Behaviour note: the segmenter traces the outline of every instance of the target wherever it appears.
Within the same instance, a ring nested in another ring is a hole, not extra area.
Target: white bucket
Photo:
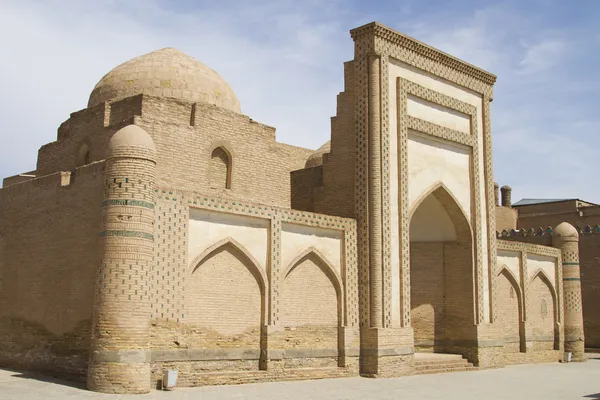
[[[176,370],[164,370],[163,373],[163,380],[162,382],[163,390],[174,390],[176,385],[178,375],[178,371]]]
[[[571,362],[572,357],[572,353],[570,352],[565,352],[564,355],[564,362]]]

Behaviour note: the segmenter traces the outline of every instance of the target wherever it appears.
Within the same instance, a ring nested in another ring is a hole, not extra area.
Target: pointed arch
[[[499,269],[497,277],[503,276],[508,281],[510,285],[512,285],[517,297],[518,321],[519,348],[520,352],[526,352],[525,331],[525,309],[524,294],[522,288],[523,287],[519,284],[519,280],[507,266],[504,263]],[[502,283],[498,283],[499,286]]]
[[[470,220],[462,207],[456,198],[443,182],[438,181],[427,189],[414,203],[410,209],[408,216],[411,222],[415,212],[427,197],[432,195],[439,201],[446,211],[455,226],[456,232],[459,237],[467,233],[470,240],[472,237],[472,232]]]
[[[310,246],[295,257],[288,265],[283,275],[283,279],[286,279],[291,272],[303,261],[310,258],[312,256],[317,259],[320,265],[324,266],[323,271],[328,277],[332,283],[338,296],[341,296],[342,292],[342,280],[339,274],[327,259],[318,249],[313,246]]]
[[[547,286],[550,292],[551,297],[553,306],[554,336],[554,349],[557,350],[560,348],[560,319],[560,312],[559,308],[558,295],[556,291],[555,287],[550,280],[545,271],[540,268],[535,271],[529,282],[529,287],[531,288],[536,279],[539,278],[541,282]]]
[[[215,189],[232,189],[232,175],[233,157],[232,153],[224,143],[219,142],[213,144],[212,149],[210,154],[209,175],[210,186]]]
[[[312,260],[321,270],[329,280],[333,286],[336,293],[337,303],[338,324],[341,324],[343,319],[342,317],[344,312],[343,295],[343,283],[342,278],[325,256],[316,248],[314,246],[310,246],[295,257],[287,266],[282,276],[284,281],[291,273],[291,272],[305,260]]]
[[[519,280],[507,266],[507,265],[503,264],[500,268],[497,276],[504,275],[508,280],[512,284],[516,290],[519,310],[519,319],[521,322],[525,319],[523,317],[524,315],[524,310],[523,291],[521,285],[519,284]]]
[[[558,299],[555,287],[543,269],[539,268],[535,272],[532,277],[529,281],[530,285],[535,281],[535,279],[539,277],[548,287],[550,291],[553,300],[555,317],[555,321],[560,322],[558,319],[559,314],[558,311]]]
[[[248,262],[250,271],[258,282],[263,299],[264,299],[267,287],[268,279],[264,270],[260,266],[256,259],[250,254],[244,246],[231,237],[227,237],[215,243],[207,248],[194,258],[190,265],[190,275],[194,273],[204,262],[218,252],[228,248],[228,247],[232,249],[237,253],[243,256]]]
[[[416,348],[434,352],[457,351],[449,343],[476,339],[476,287],[477,273],[475,269],[473,235],[469,218],[455,197],[443,183],[438,181],[426,190],[409,209],[409,239],[411,312],[415,313],[411,321]],[[431,199],[436,200],[435,215],[429,212],[434,203],[428,204]],[[422,215],[418,210],[425,211]]]

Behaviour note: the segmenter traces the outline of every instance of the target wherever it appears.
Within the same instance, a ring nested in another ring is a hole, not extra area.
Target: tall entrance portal
[[[414,331],[415,352],[462,353],[461,348],[469,345],[469,342],[475,339],[473,254],[472,235],[470,225],[463,211],[453,197],[443,185],[437,185],[416,204],[412,210],[410,225],[411,320]]]

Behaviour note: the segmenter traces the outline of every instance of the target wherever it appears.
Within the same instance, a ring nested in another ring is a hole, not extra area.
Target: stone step
[[[423,365],[415,364],[415,370],[418,371],[430,370],[443,369],[457,369],[474,367],[472,363],[465,362],[463,363],[449,363],[429,364]]]
[[[414,368],[414,373],[415,375],[467,371],[477,370],[478,368],[460,355],[454,354],[428,353],[415,353]]]
[[[458,363],[459,364],[467,364],[468,362],[469,361],[463,358],[459,358],[457,359],[450,359],[422,360],[416,359],[415,361],[415,365],[435,365],[452,363],[454,364]]]
[[[433,374],[442,373],[455,372],[475,371],[479,368],[472,366],[466,366],[464,367],[458,367],[447,369],[442,368],[436,369],[430,369],[422,370],[418,371],[416,369],[414,375]]]

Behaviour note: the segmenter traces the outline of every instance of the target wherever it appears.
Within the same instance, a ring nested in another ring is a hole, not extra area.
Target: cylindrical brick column
[[[511,207],[512,203],[511,197],[512,195],[512,191],[511,187],[505,185],[505,186],[501,187],[500,192],[501,190],[501,205],[504,207]]]
[[[96,290],[95,294],[90,359],[87,384],[90,390],[108,393],[148,393],[150,389],[149,318],[150,310],[149,289],[154,240],[156,150],[151,138],[141,127],[130,125],[118,131],[110,140],[106,163],[103,210],[103,228],[101,234],[101,263],[97,269]]]
[[[499,192],[499,187],[498,183],[494,182],[494,195],[495,205],[498,206],[500,205],[499,200],[499,195],[498,190]]]
[[[370,327],[383,327],[383,282],[382,259],[382,209],[381,154],[381,112],[380,97],[381,93],[380,70],[380,56],[371,55],[369,59],[369,142],[368,179],[369,235],[369,258],[370,304]]]
[[[564,346],[565,352],[571,352],[573,361],[585,361],[584,348],[584,337],[581,288],[579,258],[579,234],[573,226],[565,222],[557,226],[553,232],[553,246],[561,250],[563,273],[564,328],[564,333],[565,341]]]

